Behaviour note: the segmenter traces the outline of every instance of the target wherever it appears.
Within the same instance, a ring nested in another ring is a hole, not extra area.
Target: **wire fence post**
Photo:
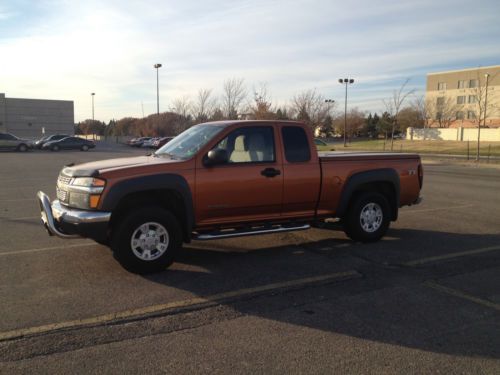
[[[490,143],[488,146],[488,147],[487,163],[490,163],[491,145]]]
[[[470,142],[471,141],[467,140],[467,160],[470,160]]]

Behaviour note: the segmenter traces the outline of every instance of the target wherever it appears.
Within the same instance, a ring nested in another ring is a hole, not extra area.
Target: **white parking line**
[[[436,283],[432,281],[428,281],[423,284],[426,286],[439,291],[459,298],[468,300],[477,304],[500,311],[500,305],[487,300],[476,297],[465,293],[458,290],[441,285]]]
[[[75,244],[62,246],[48,247],[43,248],[27,249],[14,251],[4,252],[0,252],[0,256],[19,255],[27,253],[41,252],[45,251],[60,250],[64,249],[81,247],[94,246],[102,246],[94,242],[88,243],[90,242],[83,242],[85,243],[81,243]]]
[[[0,219],[10,220],[14,221],[19,220],[29,220],[40,219],[40,215],[36,216],[22,217],[17,217],[13,218],[6,216],[1,216]]]
[[[500,246],[496,245],[498,246],[493,246],[475,249],[438,256],[429,257],[403,263],[403,265],[408,266],[414,266],[432,262],[443,260],[451,259],[470,255],[474,255],[488,252],[500,250]]]
[[[89,326],[138,317],[173,309],[184,308],[197,305],[218,303],[227,299],[287,288],[302,286],[315,283],[349,279],[362,277],[357,271],[351,270],[349,271],[336,273],[275,283],[252,288],[248,288],[220,293],[205,297],[197,297],[189,299],[128,310],[87,318],[44,325],[3,332],[0,332],[0,341],[31,335],[51,332],[63,329],[80,328],[78,327]]]
[[[438,211],[449,210],[467,208],[475,206],[474,204],[466,204],[464,205],[463,205],[443,207],[415,210],[407,210],[409,211],[403,210],[399,212],[403,213],[414,213],[427,212]]]
[[[37,199],[34,195],[34,197],[30,198],[11,199],[0,199],[0,202],[9,202],[26,201],[31,201],[36,202],[36,198]]]

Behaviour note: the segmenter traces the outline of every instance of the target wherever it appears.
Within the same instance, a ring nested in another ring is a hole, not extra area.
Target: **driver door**
[[[197,226],[206,226],[218,224],[267,220],[280,217],[283,189],[283,178],[281,156],[277,155],[275,141],[276,137],[274,128],[270,126],[244,126],[234,130],[214,147],[225,149],[228,156],[228,162],[218,165],[198,168],[196,174],[196,218]]]

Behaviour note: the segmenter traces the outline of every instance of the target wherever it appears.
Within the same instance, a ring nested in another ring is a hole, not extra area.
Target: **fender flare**
[[[358,187],[367,183],[375,183],[379,182],[388,183],[394,188],[395,196],[388,201],[391,205],[392,212],[392,221],[397,220],[400,197],[400,181],[398,173],[393,168],[385,168],[379,169],[356,173],[349,177],[344,185],[340,198],[340,201],[337,210],[336,216],[342,217],[346,214],[351,198]]]
[[[193,228],[195,224],[193,200],[191,190],[185,178],[176,174],[164,173],[166,174],[158,174],[143,176],[132,178],[119,182],[112,186],[105,196],[100,210],[113,212],[119,204],[121,200],[131,193],[137,193],[155,190],[171,190],[177,192],[181,197],[186,211],[183,225],[185,238],[189,240]]]

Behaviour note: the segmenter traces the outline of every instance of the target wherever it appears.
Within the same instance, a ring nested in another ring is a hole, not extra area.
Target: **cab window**
[[[244,127],[236,130],[232,132],[214,147],[226,150],[228,157],[228,163],[250,163],[275,162],[275,151],[273,131],[273,127]]]

